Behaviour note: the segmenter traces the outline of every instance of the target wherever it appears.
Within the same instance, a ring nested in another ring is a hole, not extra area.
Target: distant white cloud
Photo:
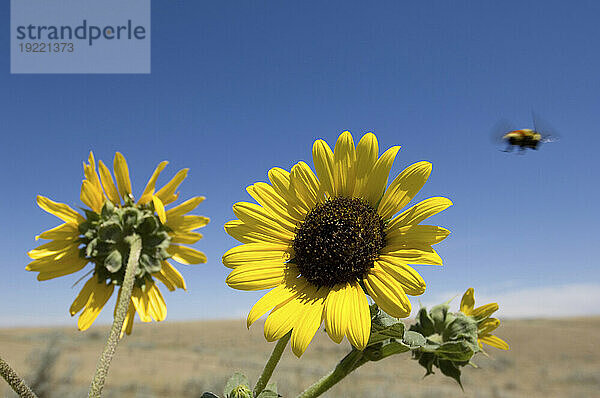
[[[498,303],[500,308],[496,314],[501,317],[508,318],[553,317],[587,316],[594,315],[600,315],[600,284],[590,283],[586,284],[571,284],[500,290],[494,291],[487,289],[475,289],[476,306],[492,302]],[[424,301],[424,305],[430,306],[441,303],[456,295],[457,291],[436,295],[436,300],[430,298]],[[459,305],[462,290],[452,302],[453,309]]]

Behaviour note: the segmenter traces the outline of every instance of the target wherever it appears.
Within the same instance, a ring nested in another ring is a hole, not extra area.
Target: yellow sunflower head
[[[461,300],[460,307],[460,311],[464,314],[473,318],[478,322],[478,343],[480,348],[483,348],[483,343],[504,350],[509,350],[509,345],[503,340],[491,334],[496,329],[500,326],[500,321],[495,318],[489,318],[493,313],[499,309],[498,303],[491,303],[475,308],[474,292],[474,288],[469,288],[464,294]]]
[[[117,286],[120,292],[129,255],[129,240],[134,233],[141,237],[142,248],[129,308],[122,332],[130,333],[136,311],[143,322],[162,321],[166,316],[166,306],[162,295],[155,282],[159,280],[171,291],[177,288],[186,289],[184,278],[167,260],[171,259],[183,264],[206,263],[206,258],[203,253],[181,244],[193,244],[203,236],[193,230],[207,225],[209,218],[186,214],[193,210],[203,201],[205,197],[195,197],[169,210],[164,207],[178,199],[177,189],[187,174],[187,169],[180,170],[162,189],[155,192],[156,180],[168,162],[160,162],[137,202],[133,198],[128,167],[124,157],[117,152],[114,159],[114,170],[116,185],[108,168],[100,160],[97,171],[93,153],[89,153],[88,163],[83,165],[85,178],[81,187],[81,201],[90,209],[83,209],[84,216],[65,204],[55,202],[43,196],[37,196],[37,203],[44,210],[62,219],[64,223],[35,237],[52,240],[27,253],[33,260],[25,270],[39,272],[37,279],[42,281],[74,273],[83,269],[89,262],[93,266],[91,278],[86,282],[70,308],[71,316],[83,310],[77,324],[81,331],[90,327]]]
[[[259,203],[238,202],[232,208],[238,219],[224,225],[227,232],[243,244],[224,253],[223,264],[232,269],[226,281],[230,287],[242,290],[272,289],[255,304],[248,316],[248,327],[271,309],[265,324],[265,338],[270,341],[277,340],[292,330],[291,342],[293,351],[297,356],[301,356],[324,319],[326,331],[333,341],[340,343],[345,335],[354,347],[363,350],[369,340],[371,320],[367,295],[384,311],[397,318],[407,317],[412,310],[407,295],[421,295],[425,289],[425,281],[409,264],[442,265],[442,260],[431,247],[448,236],[449,231],[441,227],[419,224],[425,219],[443,210],[452,204],[450,200],[440,197],[427,199],[396,215],[417,193],[427,180],[432,168],[429,162],[419,162],[410,166],[397,176],[388,187],[388,176],[399,147],[391,147],[379,157],[378,141],[373,133],[365,134],[356,147],[350,132],[344,132],[339,136],[333,152],[325,141],[317,140],[312,147],[316,176],[306,163],[298,162],[289,172],[280,168],[272,168],[268,174],[270,183],[259,182],[247,188],[248,193]]]

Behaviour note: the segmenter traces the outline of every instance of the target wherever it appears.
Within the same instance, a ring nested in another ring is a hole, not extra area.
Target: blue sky
[[[447,299],[471,286],[485,299],[506,301],[505,316],[555,315],[600,313],[600,273],[596,256],[598,212],[596,203],[600,193],[595,159],[599,149],[600,101],[599,4],[591,1],[568,4],[564,2],[431,2],[427,4],[386,1],[368,5],[362,2],[154,2],[152,10],[152,73],[148,75],[10,75],[8,28],[0,38],[0,50],[5,59],[0,66],[0,108],[2,113],[0,250],[4,277],[0,279],[1,325],[44,324],[76,324],[66,312],[81,286],[71,287],[78,275],[40,283],[25,268],[35,235],[60,223],[35,205],[37,193],[78,207],[83,163],[90,149],[108,164],[119,150],[129,162],[135,192],[139,194],[159,161],[170,160],[161,183],[185,166],[192,169],[180,192],[183,198],[199,195],[208,197],[197,212],[212,219],[197,247],[210,258],[205,265],[180,267],[190,289],[165,294],[170,320],[241,317],[262,294],[233,291],[223,283],[228,271],[220,262],[221,254],[237,243],[223,231],[223,224],[233,218],[232,203],[249,199],[244,187],[257,181],[265,181],[268,169],[277,165],[288,169],[302,159],[312,165],[311,142],[321,137],[333,145],[340,132],[350,130],[357,141],[364,132],[374,131],[382,149],[402,144],[392,174],[417,161],[429,160],[435,169],[417,199],[435,196],[449,196],[456,204],[430,221],[454,232],[436,248],[445,260],[444,267],[417,267],[428,283],[424,304]],[[532,108],[562,134],[562,140],[522,156],[500,152],[490,141],[490,129],[502,117],[521,127],[531,127]],[[9,2],[2,3],[0,14],[8,26]],[[99,320],[110,321],[113,300]]]

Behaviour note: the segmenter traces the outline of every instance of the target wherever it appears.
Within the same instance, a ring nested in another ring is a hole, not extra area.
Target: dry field
[[[326,397],[391,397],[414,398],[453,397],[545,397],[600,397],[600,318],[580,318],[561,321],[540,319],[505,321],[497,334],[511,344],[511,351],[505,353],[490,347],[491,359],[480,355],[475,360],[480,369],[467,368],[463,374],[464,394],[455,382],[438,374],[423,379],[423,369],[406,354],[365,365],[327,393]],[[133,334],[122,341],[113,362],[105,391],[105,397],[198,397],[206,390],[221,394],[227,376],[237,370],[244,370],[254,382],[273,346],[263,340],[261,325],[256,325],[248,332],[242,320],[179,323],[136,324]],[[40,397],[84,397],[108,328],[96,326],[84,333],[68,328],[25,328],[0,330],[0,354],[21,374],[32,380],[40,380]],[[285,397],[293,397],[334,366],[348,349],[345,343],[337,345],[329,340],[322,331],[318,333],[301,360],[296,359],[288,348],[273,378],[279,384],[279,393]],[[14,397],[7,385],[0,380],[1,397]],[[54,362],[47,357],[55,356],[54,366],[39,366]]]

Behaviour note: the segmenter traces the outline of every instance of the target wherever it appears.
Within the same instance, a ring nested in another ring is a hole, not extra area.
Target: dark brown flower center
[[[294,252],[294,258],[290,261],[296,264],[301,275],[312,284],[318,287],[330,287],[348,282],[352,282],[362,279],[377,258],[379,251],[385,246],[385,224],[374,208],[361,199],[353,198],[337,197],[317,206],[309,212],[304,221],[298,226],[292,245]]]

